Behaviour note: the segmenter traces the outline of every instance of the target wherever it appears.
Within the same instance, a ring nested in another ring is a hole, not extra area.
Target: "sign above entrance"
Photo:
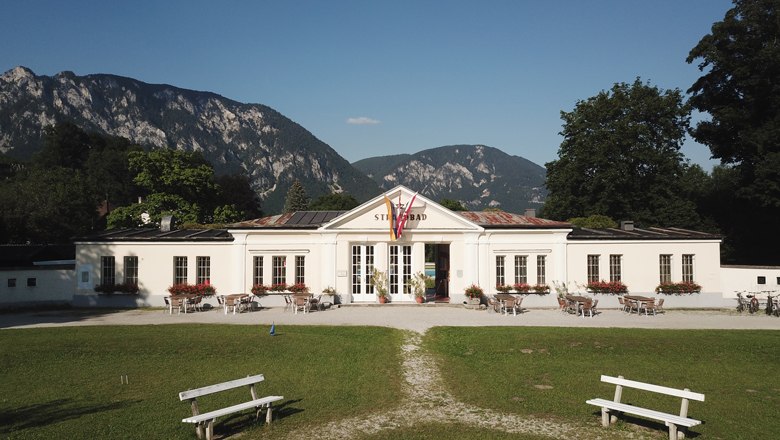
[[[388,213],[387,215],[387,219],[389,223],[390,235],[391,240],[394,241],[401,238],[404,228],[411,214],[411,208],[417,196],[417,192],[413,195],[410,201],[405,205],[401,203],[401,195],[399,192],[398,201],[395,205],[385,194],[384,198]]]

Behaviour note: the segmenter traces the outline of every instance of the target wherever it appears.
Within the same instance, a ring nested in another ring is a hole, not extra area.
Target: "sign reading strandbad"
[[[401,196],[399,194],[397,203],[393,203],[385,194],[384,198],[387,209],[387,214],[375,214],[374,218],[378,221],[387,221],[389,225],[390,238],[394,241],[401,238],[404,229],[407,225],[408,221],[423,220],[427,218],[426,214],[415,214],[410,211],[416,198],[416,192],[409,202],[405,204],[401,203]]]

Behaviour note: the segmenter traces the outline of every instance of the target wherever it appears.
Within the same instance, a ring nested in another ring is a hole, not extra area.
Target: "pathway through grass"
[[[525,434],[560,439],[597,439],[610,436],[599,426],[589,427],[575,426],[563,421],[507,413],[475,407],[456,400],[444,385],[437,365],[432,356],[421,347],[421,334],[408,332],[402,349],[403,365],[403,388],[404,398],[392,409],[363,416],[342,419],[323,425],[308,427],[290,433],[286,438],[292,440],[316,438],[321,439],[347,439],[371,437],[387,430],[399,429],[403,430],[418,425],[431,423],[463,425],[487,430],[496,430],[508,433]],[[638,431],[632,432],[620,431],[621,438],[651,438]]]

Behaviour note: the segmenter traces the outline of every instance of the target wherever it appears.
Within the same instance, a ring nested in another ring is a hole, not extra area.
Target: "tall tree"
[[[731,189],[732,209],[739,209],[741,215],[723,215],[718,220],[731,241],[735,251],[734,257],[738,262],[780,264],[780,235],[766,232],[775,230],[780,214],[780,0],[734,0],[734,7],[727,12],[723,20],[714,24],[710,34],[704,36],[690,52],[687,61],[691,63],[698,60],[698,68],[704,73],[689,89],[691,106],[710,115],[710,119],[699,121],[692,131],[693,138],[710,147],[713,157],[721,160],[721,164],[734,169],[735,186]]]
[[[460,201],[452,199],[446,198],[440,199],[440,204],[444,207],[449,209],[453,211],[467,211],[467,209]]]
[[[288,191],[285,201],[284,210],[285,213],[289,213],[299,211],[304,211],[308,209],[309,202],[309,198],[300,180],[296,179],[293,183]]]
[[[563,220],[574,217],[586,217],[596,214],[605,215],[617,220],[633,220],[642,225],[654,225],[696,227],[699,223],[694,204],[681,196],[681,178],[688,166],[680,150],[690,120],[690,111],[679,90],[662,90],[636,79],[632,84],[617,83],[612,88],[584,101],[578,101],[573,112],[560,112],[564,122],[561,134],[564,138],[558,152],[559,159],[546,164],[547,168],[546,185],[550,193],[543,209],[543,215],[549,218]]]

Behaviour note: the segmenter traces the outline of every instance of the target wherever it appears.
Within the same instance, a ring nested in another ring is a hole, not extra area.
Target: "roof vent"
[[[620,224],[620,229],[626,231],[633,231],[634,229],[634,222],[632,221],[621,221]]]
[[[161,220],[160,229],[163,232],[169,232],[173,229],[174,225],[174,220],[173,216],[169,215],[167,216],[163,216]]]
[[[525,210],[525,214],[523,214],[527,217],[535,218],[536,216],[536,210],[533,208],[526,208]]]

